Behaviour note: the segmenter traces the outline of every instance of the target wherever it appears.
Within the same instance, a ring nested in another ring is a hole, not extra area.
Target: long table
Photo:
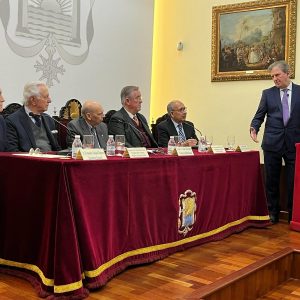
[[[296,155],[295,172],[294,185],[293,204],[293,210],[292,219],[290,225],[291,230],[300,231],[300,143],[296,145]]]
[[[0,212],[0,271],[22,276],[30,280],[42,297],[51,295],[57,298],[64,296],[74,296],[80,299],[88,296],[88,290],[105,285],[107,281],[130,265],[154,261],[186,248],[222,238],[251,226],[262,227],[269,225],[269,219],[260,169],[259,152],[254,151],[246,153],[202,154],[195,152],[195,156],[183,157],[156,155],[143,159],[111,158],[105,161],[84,161],[15,156],[11,154],[0,154],[1,189]]]

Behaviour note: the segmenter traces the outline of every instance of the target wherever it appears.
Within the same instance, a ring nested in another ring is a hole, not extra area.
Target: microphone
[[[128,125],[132,128],[142,136],[143,134],[140,130],[130,123],[120,119],[115,119],[120,123],[126,124]],[[161,149],[163,151],[159,146],[155,140],[154,137],[152,140],[154,143],[156,147],[157,149],[158,147],[158,152],[161,153]]]
[[[185,121],[183,123],[187,125],[195,130],[202,136],[202,135],[201,131],[194,126],[189,123]]]
[[[51,119],[55,121],[55,122],[63,127],[67,130],[68,134],[70,134],[71,137],[74,137],[74,135],[66,125],[65,125],[61,122],[57,120],[53,117],[49,115]],[[54,133],[58,133],[58,131],[56,130],[51,131]],[[54,132],[55,131],[57,132]]]

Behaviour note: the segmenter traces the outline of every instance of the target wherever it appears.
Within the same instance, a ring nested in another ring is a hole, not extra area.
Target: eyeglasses
[[[181,113],[187,112],[187,107],[182,107],[182,108],[175,110],[171,110],[173,111],[177,111]]]

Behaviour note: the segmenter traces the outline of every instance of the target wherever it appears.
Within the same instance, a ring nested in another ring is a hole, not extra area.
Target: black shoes
[[[277,215],[270,214],[270,220],[272,224],[275,224],[279,222],[279,216]]]

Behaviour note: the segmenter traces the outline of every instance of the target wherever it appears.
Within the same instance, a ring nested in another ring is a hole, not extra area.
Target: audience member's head
[[[123,88],[121,92],[121,102],[123,107],[129,112],[134,115],[141,110],[142,99],[140,89],[139,91],[139,87],[135,86],[127,86]]]
[[[167,111],[170,117],[177,123],[181,123],[185,121],[186,120],[187,110],[187,109],[181,101],[177,100],[172,100],[167,106]]]
[[[92,126],[94,127],[100,124],[103,120],[104,114],[102,106],[97,102],[92,100],[86,100],[83,105],[81,111],[82,116],[86,121],[88,123]]]
[[[37,81],[35,82],[31,82],[26,84],[24,87],[23,95],[24,99],[24,105],[35,114],[40,114],[48,110],[49,103],[51,103],[51,99],[49,95],[48,87],[47,86],[44,82]]]
[[[2,89],[0,87],[0,112],[4,111],[3,110],[3,106],[4,102],[5,101],[2,93]]]

